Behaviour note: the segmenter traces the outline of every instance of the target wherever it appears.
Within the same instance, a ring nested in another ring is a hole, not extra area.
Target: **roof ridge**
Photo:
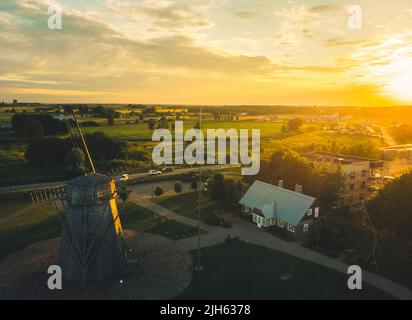
[[[308,198],[316,200],[317,199],[313,197],[305,194],[294,191],[284,188],[274,185],[258,180],[257,181],[256,179],[254,183],[260,183],[268,186],[275,189],[280,190],[294,194],[299,196]]]

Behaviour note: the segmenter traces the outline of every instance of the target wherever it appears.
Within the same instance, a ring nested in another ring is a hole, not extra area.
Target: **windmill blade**
[[[96,173],[96,171],[88,148],[82,132],[81,128],[77,119],[74,111],[72,111],[73,117],[74,120],[80,136],[87,157],[89,161],[89,163],[93,173]]]

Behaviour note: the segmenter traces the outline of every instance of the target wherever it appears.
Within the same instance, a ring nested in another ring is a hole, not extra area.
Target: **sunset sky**
[[[363,105],[397,105],[412,104],[412,0],[310,0],[302,1],[259,0],[62,0],[0,0],[0,101],[12,100],[47,102],[206,104]],[[48,30],[48,6],[55,3],[63,7],[63,30]],[[348,7],[355,4],[361,6],[363,15],[363,28],[354,30],[348,27]]]

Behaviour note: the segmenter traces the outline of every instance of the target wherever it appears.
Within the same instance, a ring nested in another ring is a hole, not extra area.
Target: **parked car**
[[[157,170],[149,170],[148,175],[158,175],[162,174],[162,172]]]
[[[174,168],[172,167],[165,167],[161,170],[164,172],[173,172],[174,170]]]
[[[127,174],[122,174],[121,179],[120,177],[120,181],[128,181],[129,179],[129,175]]]

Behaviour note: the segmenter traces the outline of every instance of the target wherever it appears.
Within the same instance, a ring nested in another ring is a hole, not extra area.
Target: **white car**
[[[121,179],[120,177],[120,181],[125,181],[129,180],[129,175],[127,174],[122,174]]]
[[[149,170],[148,175],[158,175],[162,174],[162,172],[157,170]]]

